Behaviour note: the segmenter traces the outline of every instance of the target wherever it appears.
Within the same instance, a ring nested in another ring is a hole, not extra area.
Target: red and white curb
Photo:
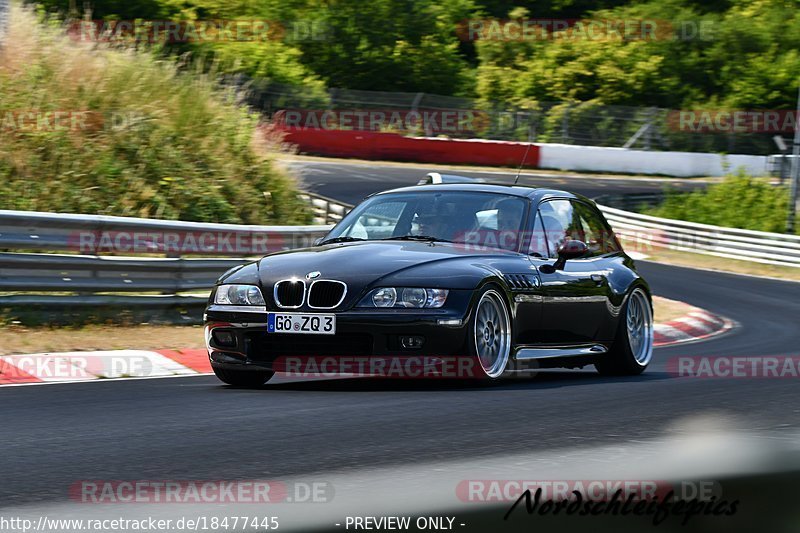
[[[75,382],[110,379],[172,377],[206,374],[211,372],[207,351],[203,348],[189,350],[160,350],[156,351],[130,350],[98,351],[12,355],[0,357],[0,386],[40,383]]]
[[[205,349],[147,351],[143,350],[125,350],[52,353],[0,356],[0,386],[93,381],[109,379],[137,379],[205,375],[212,372]],[[654,346],[666,346],[703,340],[727,332],[737,325],[732,321],[696,308],[685,316],[669,322],[654,325]]]
[[[654,328],[654,347],[667,346],[705,340],[726,333],[738,325],[730,319],[712,314],[702,309],[695,308],[684,316],[666,323],[655,323]]]

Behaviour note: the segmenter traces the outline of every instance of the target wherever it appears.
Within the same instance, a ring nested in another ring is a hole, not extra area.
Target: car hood
[[[320,272],[318,279],[331,279],[343,281],[348,285],[347,299],[342,306],[348,306],[367,289],[373,286],[411,286],[437,288],[474,288],[487,273],[492,272],[491,261],[504,257],[520,257],[517,253],[500,250],[478,251],[466,245],[455,244],[402,241],[374,242],[340,243],[278,253],[265,257],[259,261],[259,276],[266,293],[271,294],[270,288],[279,280],[294,278],[305,279],[309,273]]]

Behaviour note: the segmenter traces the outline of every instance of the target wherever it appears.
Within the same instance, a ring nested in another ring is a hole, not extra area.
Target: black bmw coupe
[[[313,375],[318,373],[420,376],[447,376],[494,379],[539,368],[595,366],[602,374],[631,375],[641,374],[651,361],[653,346],[653,314],[650,290],[592,200],[560,190],[477,183],[446,183],[414,186],[378,193],[359,204],[314,247],[274,253],[226,272],[217,282],[207,305],[205,334],[211,365],[221,381],[238,386],[260,386],[279,371]]]

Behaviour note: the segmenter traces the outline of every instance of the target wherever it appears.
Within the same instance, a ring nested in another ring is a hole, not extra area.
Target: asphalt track
[[[797,354],[800,284],[709,272],[639,262],[656,295],[682,300],[736,320],[742,326],[727,335],[702,343],[656,349],[654,361],[646,374],[636,378],[602,378],[592,370],[545,372],[533,378],[477,388],[453,382],[339,380],[319,382],[290,382],[265,386],[262,390],[239,390],[224,386],[213,377],[199,377],[0,388],[0,509],[29,504],[45,506],[68,500],[69,485],[84,479],[163,480],[275,479],[354,471],[364,468],[432,464],[445,460],[495,458],[508,454],[547,452],[604,445],[623,445],[664,436],[683,418],[706,414],[718,419],[734,419],[741,428],[769,434],[796,433],[800,425],[800,390],[795,379],[703,379],[675,377],[666,371],[669,359],[681,355],[752,356]],[[385,171],[389,177],[373,187],[386,188],[401,179],[395,168]],[[337,186],[317,181],[316,190],[331,197]],[[338,175],[337,180],[353,188],[352,177]],[[589,185],[570,188],[592,195]],[[338,195],[345,202],[354,190]],[[631,183],[618,182],[628,191]]]
[[[302,176],[303,189],[350,204],[356,204],[372,193],[398,187],[414,185],[430,171],[480,178],[493,182],[512,183],[516,173],[503,171],[473,171],[458,169],[444,171],[437,167],[410,165],[389,166],[378,164],[325,161],[312,161],[302,160],[288,164]],[[567,189],[593,198],[604,194],[623,194],[657,192],[668,186],[687,191],[704,185],[696,180],[677,180],[660,177],[648,177],[626,178],[595,176],[584,174],[546,174],[525,170],[521,175],[518,183],[560,189]]]

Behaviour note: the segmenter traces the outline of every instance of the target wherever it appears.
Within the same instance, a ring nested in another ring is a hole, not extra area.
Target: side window
[[[534,257],[543,258],[547,258],[549,253],[546,237],[546,233],[542,225],[542,216],[536,212],[528,253],[528,254]]]
[[[588,204],[578,201],[573,201],[573,206],[580,219],[582,228],[583,236],[582,240],[588,245],[592,257],[598,256],[613,252],[619,251],[618,243],[613,233],[602,216],[596,208]]]
[[[567,240],[574,238],[580,238],[575,236],[581,230],[580,220],[577,216],[570,201],[568,200],[552,200],[541,203],[539,208],[539,212],[544,229],[544,239],[546,243],[548,252],[548,257],[556,259],[558,247]]]

